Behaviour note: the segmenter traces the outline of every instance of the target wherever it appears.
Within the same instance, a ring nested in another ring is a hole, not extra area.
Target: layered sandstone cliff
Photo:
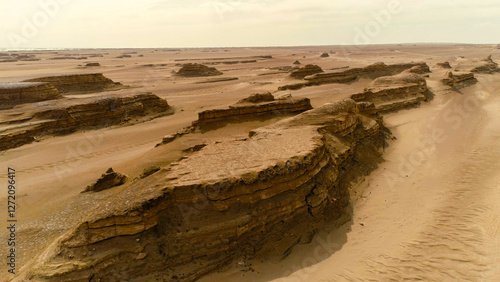
[[[34,108],[24,108],[7,110],[3,111],[2,121],[0,124],[0,150],[6,150],[30,143],[43,136],[48,135],[67,134],[82,129],[102,128],[119,124],[126,123],[132,120],[144,120],[172,113],[173,111],[166,101],[150,93],[127,97],[106,97],[81,101],[78,99],[65,106],[51,105]]]
[[[294,78],[302,79],[307,76],[315,74],[324,72],[320,67],[316,65],[309,64],[305,66],[297,69],[291,72],[290,76]]]
[[[244,120],[267,118],[277,116],[282,116],[301,112],[312,109],[309,98],[294,98],[290,97],[288,98],[268,101],[254,102],[243,102],[237,103],[225,109],[219,109],[209,110],[198,113],[198,120],[193,123],[193,126],[204,130],[214,126],[217,127],[230,122],[236,122]]]
[[[499,68],[497,63],[493,61],[493,60],[490,54],[486,59],[482,60],[484,62],[480,65],[475,67],[470,70],[473,73],[492,74],[500,71],[500,68]]]
[[[14,106],[19,104],[28,103],[57,99],[64,98],[55,87],[48,83],[26,82],[22,82],[18,83],[0,83],[0,109],[12,108]]]
[[[27,82],[44,82],[49,83],[55,86],[59,91],[61,93],[73,92],[78,93],[86,93],[103,91],[108,90],[113,90],[122,88],[124,86],[120,83],[114,82],[110,79],[106,77],[101,73],[93,73],[91,74],[79,74],[69,75],[53,76],[37,78],[25,80]]]
[[[426,63],[422,62],[416,63],[406,63],[387,65],[384,63],[377,63],[361,68],[350,68],[346,70],[331,72],[320,73],[308,76],[305,77],[306,82],[297,84],[287,85],[279,87],[279,90],[292,90],[299,89],[303,87],[311,86],[334,83],[347,83],[355,80],[359,77],[366,77],[374,79],[378,77],[394,75],[402,72],[402,71],[410,69],[414,67],[419,67],[424,72],[430,71]]]
[[[184,64],[180,70],[176,73],[177,76],[190,77],[198,77],[213,76],[222,75],[223,73],[219,71],[215,68],[213,67],[209,67],[202,64],[192,63],[187,63],[189,64]]]
[[[376,167],[387,135],[379,116],[372,111],[365,113],[366,105],[360,107],[352,100],[348,99],[311,110],[254,131],[244,140],[227,140],[209,144],[186,159],[172,165],[175,169],[165,168],[148,177],[125,184],[112,203],[98,208],[40,255],[27,278],[37,280],[64,281],[73,280],[140,281],[161,280],[191,281],[240,257],[257,257],[270,254],[283,254],[303,238],[325,224],[340,223],[348,220],[349,193],[347,188],[352,178],[367,173]]]
[[[366,102],[373,103],[378,112],[384,112],[398,110],[404,108],[416,106],[426,99],[427,86],[425,78],[418,74],[412,73],[408,71],[394,76],[381,77],[376,79],[365,88],[364,92],[352,95],[351,98],[358,102]]]
[[[452,73],[451,71],[446,73],[446,78],[445,78],[441,80],[443,84],[450,86],[454,88],[462,88],[468,86],[477,82],[477,80],[474,75],[473,73],[459,72]]]

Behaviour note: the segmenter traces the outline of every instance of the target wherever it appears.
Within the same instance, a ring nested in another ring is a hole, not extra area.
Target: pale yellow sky
[[[360,0],[356,1],[324,0],[147,0],[140,1],[127,0],[0,0],[0,48],[92,48],[149,47],[204,47],[317,45],[401,43],[422,42],[491,43],[500,43],[500,0],[465,1],[461,0]]]

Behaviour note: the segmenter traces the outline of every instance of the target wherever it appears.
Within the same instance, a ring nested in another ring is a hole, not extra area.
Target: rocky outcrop
[[[88,63],[84,66],[87,67],[98,67],[102,66],[99,64],[101,63],[95,62],[91,63]]]
[[[426,80],[420,75],[408,72],[404,72],[394,76],[381,77],[376,79],[365,88],[364,92],[352,95],[351,99],[358,102],[368,102],[373,104],[378,112],[384,112],[393,111],[405,108],[417,106],[423,101],[426,100],[426,95],[427,89]]]
[[[474,67],[469,71],[473,73],[490,74],[494,74],[492,73],[500,72],[500,68],[499,68],[497,63],[493,61],[491,55],[490,55],[485,59],[482,61],[486,63],[484,63],[482,65]]]
[[[173,113],[173,111],[166,101],[150,93],[127,97],[102,97],[83,100],[79,99],[67,101],[69,105],[59,106],[57,104],[37,107],[18,108],[2,111],[1,121],[2,128],[0,131],[0,150],[6,150],[30,143],[43,136],[50,135],[67,134],[82,129],[89,129],[102,128],[134,121],[142,121]]]
[[[213,76],[222,75],[223,73],[219,71],[215,68],[213,67],[209,67],[202,64],[192,63],[187,63],[189,64],[184,64],[180,70],[176,73],[177,76],[188,77],[196,77]]]
[[[474,75],[473,73],[469,73],[457,72],[454,73],[450,71],[446,73],[446,78],[445,78],[441,80],[443,84],[450,86],[454,88],[462,88],[473,84],[477,82],[477,80]]]
[[[434,66],[437,68],[451,69],[452,68],[449,62],[444,62],[442,63],[438,63]]]
[[[45,279],[61,281],[73,280],[140,281],[193,281],[209,272],[222,267],[236,258],[262,257],[271,254],[284,254],[304,237],[310,237],[317,228],[341,224],[349,219],[349,183],[358,176],[368,173],[375,168],[385,143],[386,133],[380,119],[361,111],[353,100],[345,100],[318,108],[253,131],[246,140],[228,140],[209,144],[189,157],[175,164],[175,170],[157,172],[154,177],[147,177],[127,184],[109,205],[99,207],[38,257],[29,275],[31,279]]]
[[[426,65],[418,65],[413,67],[408,70],[410,73],[423,74],[429,73],[431,72],[429,67]]]
[[[123,87],[122,83],[114,82],[110,79],[106,77],[101,73],[94,73],[92,74],[78,74],[70,75],[54,76],[37,78],[25,80],[27,82],[44,82],[49,83],[53,85],[58,89],[60,93],[66,93],[70,92],[77,93],[87,93],[104,91],[109,90],[115,90]]]
[[[63,97],[56,88],[52,85],[48,83],[26,82],[19,83],[0,83],[0,109],[12,108],[14,106],[19,104],[28,103],[57,99],[63,98]]]
[[[243,103],[257,103],[274,101],[275,99],[273,95],[269,92],[261,94],[258,93],[252,95],[237,102],[240,104]]]
[[[294,78],[302,79],[307,76],[323,72],[322,68],[316,65],[314,65],[310,64],[295,70],[291,72],[290,76]]]
[[[347,83],[355,80],[359,77],[366,77],[374,79],[378,77],[394,75],[416,66],[424,70],[429,69],[426,63],[421,62],[417,63],[407,63],[387,65],[384,63],[377,63],[361,68],[350,68],[345,70],[315,74],[310,76],[306,76],[305,79],[308,82],[282,86],[278,90],[296,90],[304,87],[335,83]]]
[[[226,109],[219,109],[209,110],[198,113],[198,120],[193,123],[193,127],[203,130],[208,130],[213,128],[211,127],[219,127],[232,122],[238,122],[256,119],[265,119],[276,116],[283,116],[301,112],[312,109],[309,98],[303,98],[299,99],[293,98],[285,98],[287,99],[282,99],[265,102],[255,103],[238,103],[233,105]]]
[[[94,183],[86,187],[86,189],[82,192],[98,192],[112,188],[124,184],[127,178],[126,176],[120,173],[114,172],[112,168],[110,168],[105,172],[107,173],[102,174],[100,178]]]
[[[329,57],[329,54],[327,53],[322,53],[320,57],[324,58]]]

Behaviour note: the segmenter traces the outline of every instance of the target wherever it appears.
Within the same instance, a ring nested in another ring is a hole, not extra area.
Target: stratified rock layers
[[[376,79],[366,87],[363,93],[355,94],[350,97],[357,102],[368,102],[373,103],[379,112],[386,112],[419,105],[422,101],[426,100],[427,85],[424,76],[407,71],[397,75],[382,77]]]
[[[353,81],[360,77],[368,77],[373,79],[378,77],[394,75],[400,73],[405,70],[411,69],[413,67],[418,67],[425,71],[430,70],[427,64],[423,62],[418,62],[416,63],[406,63],[387,65],[384,63],[377,63],[361,68],[352,68],[341,71],[319,73],[304,77],[307,82],[281,86],[278,90],[296,90],[304,87],[335,83],[348,83]]]
[[[247,140],[222,141],[209,144],[196,153],[176,164],[174,171],[162,170],[149,177],[127,184],[112,204],[98,209],[41,255],[30,278],[62,281],[95,278],[109,281],[132,280],[168,280],[191,281],[241,256],[251,257],[276,253],[282,254],[305,236],[324,224],[340,223],[348,220],[349,193],[347,187],[353,177],[368,173],[375,168],[385,142],[386,133],[380,116],[363,112],[353,100],[348,99],[314,109],[252,132]]]
[[[199,118],[193,125],[202,129],[207,127],[221,125],[229,122],[233,122],[241,120],[248,120],[254,118],[269,116],[281,116],[301,112],[312,109],[309,98],[287,98],[289,99],[284,99],[258,103],[247,103],[249,104],[242,103],[233,105],[226,109],[218,109],[203,111],[198,114]]]
[[[110,97],[100,98],[91,102],[64,107],[53,107],[48,109],[44,109],[20,120],[11,120],[3,122],[4,127],[0,133],[0,150],[5,150],[17,147],[33,142],[36,137],[47,135],[66,134],[81,129],[101,128],[123,123],[127,122],[133,118],[150,117],[152,118],[170,113],[171,109],[166,101],[150,93],[127,97]]]
[[[26,82],[22,82],[18,83],[0,83],[0,109],[6,108],[10,108],[16,105],[25,103],[29,103],[64,98],[55,87],[48,83]]]
[[[114,82],[110,79],[106,77],[101,73],[94,73],[90,74],[81,74],[67,75],[44,77],[25,80],[27,82],[44,82],[49,83],[53,85],[62,93],[72,92],[83,93],[97,92],[100,91],[111,90],[119,88],[122,86],[120,83]]]

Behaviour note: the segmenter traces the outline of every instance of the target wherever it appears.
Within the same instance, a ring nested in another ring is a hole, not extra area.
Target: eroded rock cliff
[[[385,143],[387,133],[377,113],[365,112],[367,102],[361,108],[352,100],[348,99],[320,107],[256,130],[245,140],[227,140],[209,144],[188,158],[176,163],[174,170],[163,169],[148,177],[128,183],[111,204],[97,209],[40,255],[28,277],[32,279],[44,279],[57,281],[103,279],[107,281],[133,281],[164,280],[191,281],[240,257],[256,257],[272,254],[283,254],[301,239],[323,225],[344,222],[349,219],[349,183],[354,177],[368,173],[375,168]]]
[[[198,113],[198,120],[193,123],[194,127],[204,130],[213,127],[218,127],[230,122],[236,122],[244,120],[259,119],[277,116],[283,116],[301,112],[312,109],[309,98],[294,98],[290,97],[283,99],[271,100],[270,102],[268,96],[267,101],[263,101],[250,103],[246,102],[242,103],[237,103],[225,109],[219,109],[209,110]]]
[[[346,70],[331,72],[320,73],[304,77],[304,79],[308,82],[282,86],[278,90],[294,90],[309,86],[319,85],[333,83],[347,83],[355,80],[359,77],[366,77],[374,79],[378,77],[394,75],[416,66],[425,71],[430,70],[426,63],[422,62],[414,63],[405,63],[388,65],[380,62],[361,68],[350,68]]]
[[[450,71],[445,74],[446,76],[447,77],[441,80],[443,84],[450,86],[454,88],[462,88],[468,86],[477,82],[477,80],[474,75],[473,73],[461,72],[456,72],[454,73]]]
[[[426,81],[423,76],[408,71],[397,75],[377,78],[365,88],[364,92],[352,95],[351,98],[356,101],[361,102],[368,102],[373,103],[378,112],[383,112],[392,111],[400,109],[419,105],[422,101],[426,100],[426,92],[428,91]]]
[[[223,73],[219,71],[215,68],[213,67],[209,67],[202,64],[192,63],[187,63],[189,64],[184,64],[180,70],[176,73],[177,76],[188,77],[196,77],[213,76],[222,75]]]
[[[173,111],[169,106],[166,100],[160,98],[150,93],[127,97],[111,97],[93,98],[89,100],[82,100],[78,99],[70,101],[68,105],[49,105],[38,107],[18,108],[2,111],[0,135],[0,150],[6,150],[30,143],[45,135],[67,134],[82,129],[86,129],[101,128],[129,122],[133,120],[140,121],[172,113]]]
[[[79,74],[69,75],[53,76],[37,78],[25,80],[27,82],[44,82],[49,83],[53,85],[58,89],[60,93],[74,92],[75,93],[86,93],[103,91],[108,90],[113,90],[122,88],[124,86],[120,83],[114,82],[110,79],[106,77],[101,73],[93,73],[91,74]]]
[[[19,104],[28,103],[57,99],[64,98],[55,87],[48,83],[32,82],[21,82],[19,83],[0,83],[0,109],[12,108],[14,106]]]

